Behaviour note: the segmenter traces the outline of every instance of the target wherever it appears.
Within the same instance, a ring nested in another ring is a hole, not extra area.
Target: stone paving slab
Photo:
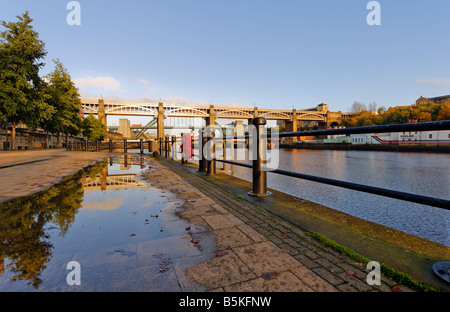
[[[30,195],[57,183],[60,178],[69,175],[86,166],[111,154],[99,152],[71,152],[64,150],[59,149],[55,150],[42,150],[17,152],[17,151],[0,153],[0,202],[10,198]]]
[[[146,176],[149,182],[156,181],[156,185],[161,185],[160,178],[170,176],[171,185],[170,189],[186,200],[185,210],[178,215],[187,218],[190,223],[206,226],[216,239],[215,250],[208,256],[202,255],[206,260],[185,268],[178,272],[178,278],[198,285],[197,291],[209,291],[284,292],[315,292],[392,291],[392,286],[398,286],[403,292],[412,290],[383,276],[381,286],[371,286],[366,283],[367,270],[351,259],[323,245],[300,229],[285,221],[278,219],[269,212],[254,204],[238,198],[211,183],[205,178],[170,160],[158,158],[159,172]],[[181,182],[173,182],[174,178]]]
[[[177,236],[138,244],[135,249],[138,260],[127,272],[117,273],[113,279],[119,283],[123,279],[130,291],[140,291],[144,289],[152,291],[249,291],[255,292],[274,291],[316,292],[355,291],[391,291],[393,286],[399,286],[405,291],[410,290],[385,277],[381,286],[370,286],[365,282],[366,270],[349,258],[335,252],[309,236],[302,230],[285,221],[278,219],[269,212],[254,204],[236,197],[176,163],[161,158],[150,162],[151,169],[144,172],[143,179],[164,194],[164,200],[171,203],[169,209],[176,212],[177,218],[170,219],[167,225],[180,227]],[[65,176],[99,158],[110,156],[103,153],[94,153],[51,151],[47,153],[28,154],[31,158],[42,161],[20,166],[25,159],[20,158],[14,167],[1,169],[0,184],[6,188],[3,192],[12,196],[23,196],[35,191],[31,186],[36,180],[44,186],[53,184],[57,178]],[[171,258],[172,269],[158,274],[158,259],[154,258],[155,254],[163,254]],[[99,291],[108,287],[98,280],[93,282],[91,291]],[[189,242],[191,247],[188,252],[181,252],[180,244],[184,246],[183,242]],[[0,154],[0,161],[14,163],[9,154],[7,159]],[[111,261],[125,261],[118,253]],[[6,183],[13,178],[17,183]],[[142,285],[143,275],[147,281]],[[358,273],[349,275],[348,271]]]

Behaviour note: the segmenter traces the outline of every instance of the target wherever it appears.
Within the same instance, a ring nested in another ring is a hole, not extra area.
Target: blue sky
[[[79,0],[81,7],[81,26],[69,26],[66,21],[68,0],[0,0],[0,20],[12,21],[27,9],[34,20],[33,25],[46,45],[48,53],[42,75],[53,69],[52,59],[59,58],[75,80],[83,97],[97,99],[101,96],[108,99],[155,102],[160,99],[165,102],[185,104],[245,105],[266,108],[299,109],[313,107],[321,103],[327,103],[333,111],[347,111],[355,100],[365,103],[375,102],[384,107],[412,104],[421,95],[429,97],[450,94],[450,39],[450,0],[424,1],[378,1],[381,6],[381,26],[369,26],[366,21],[368,1],[364,0],[270,0],[161,0],[155,1],[133,0],[125,1]]]

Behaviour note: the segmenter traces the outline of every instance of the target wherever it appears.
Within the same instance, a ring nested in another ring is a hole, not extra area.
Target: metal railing
[[[214,175],[216,171],[215,167],[217,162],[239,166],[252,169],[252,177],[253,189],[247,194],[259,197],[269,196],[271,194],[267,190],[267,172],[302,179],[368,193],[431,206],[440,208],[450,210],[450,201],[448,200],[403,192],[371,186],[366,185],[310,175],[279,169],[267,171],[262,170],[264,164],[262,153],[266,152],[267,144],[261,144],[261,140],[270,138],[270,134],[262,133],[261,131],[266,123],[265,118],[259,117],[252,119],[252,123],[255,127],[256,131],[256,159],[250,164],[223,159],[214,158],[210,160],[205,160],[203,156],[199,158],[199,171],[206,171],[206,175]],[[450,130],[450,120],[444,121],[415,123],[388,125],[336,129],[314,130],[294,132],[285,132],[277,134],[279,138],[302,136],[323,136],[327,135],[380,133],[397,132],[422,131]],[[206,138],[202,137],[201,147],[203,152],[206,142],[215,138]],[[230,137],[235,140],[240,139],[251,139],[252,135]],[[182,162],[187,161],[183,158]]]

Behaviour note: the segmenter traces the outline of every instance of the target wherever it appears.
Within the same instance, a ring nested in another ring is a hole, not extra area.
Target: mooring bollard
[[[181,133],[181,142],[180,146],[181,154],[181,164],[184,164],[185,163],[184,156],[184,146],[185,138],[183,133]]]
[[[263,162],[262,155],[265,155],[267,147],[266,140],[262,140],[261,137],[262,132],[263,129],[265,129],[266,119],[262,117],[257,117],[252,119],[252,123],[255,127],[253,135],[251,139],[253,140],[253,148],[256,148],[256,159],[253,160],[253,191],[248,192],[249,195],[259,197],[263,197],[271,195],[271,193],[267,191],[267,173],[263,168]],[[249,154],[250,157],[250,151]]]
[[[214,158],[216,156],[214,155],[211,160],[207,160],[206,165],[206,175],[210,176],[216,174],[216,162]],[[211,141],[209,140],[214,140],[215,133],[214,132],[214,128],[208,128],[208,135],[206,135],[207,139],[207,142]],[[215,154],[215,142],[209,147],[213,150],[211,152]]]
[[[203,154],[204,149],[207,141],[206,137],[204,135],[204,131],[202,130],[203,131],[199,131],[199,167],[198,171],[201,172],[206,172],[206,159]]]
[[[171,139],[171,144],[170,146],[172,161],[175,157],[175,150],[176,136],[172,136]]]
[[[143,141],[143,139],[140,139],[140,154],[143,154],[144,150]]]

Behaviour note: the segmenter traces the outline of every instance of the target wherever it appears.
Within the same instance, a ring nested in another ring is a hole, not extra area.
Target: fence
[[[261,117],[251,119],[256,131],[256,140],[255,144],[256,156],[252,164],[248,164],[231,160],[214,158],[208,161],[203,157],[199,157],[199,171],[204,172],[208,175],[214,175],[216,172],[216,162],[220,162],[252,169],[252,179],[253,189],[247,194],[259,197],[270,196],[270,192],[267,191],[267,172],[316,182],[378,195],[450,210],[450,201],[448,200],[392,190],[322,177],[313,176],[295,172],[280,169],[276,169],[268,171],[263,170],[264,164],[263,157],[263,153],[266,153],[266,140],[272,136],[261,131],[266,123],[265,119]],[[278,133],[278,138],[288,137],[309,136],[339,135],[398,132],[450,130],[450,120],[444,121],[387,125],[338,129],[313,130],[296,132],[288,132]],[[201,135],[201,151],[203,151],[206,143],[214,138],[206,138]],[[165,157],[168,157],[169,153],[167,146],[160,145],[160,151],[164,150]],[[236,140],[253,138],[253,135],[231,137]],[[172,151],[172,158],[175,153],[181,153],[178,151]],[[183,156],[182,162],[188,161]],[[173,138],[171,142],[175,142]]]

